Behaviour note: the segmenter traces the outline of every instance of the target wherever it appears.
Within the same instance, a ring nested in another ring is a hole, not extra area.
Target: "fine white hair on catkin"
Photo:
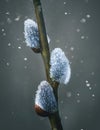
[[[28,19],[24,21],[24,38],[25,36],[26,45],[32,48],[36,48],[36,49],[40,48],[40,42],[39,35],[38,26],[36,22],[30,19]],[[48,35],[47,34],[48,44],[50,41],[50,39]]]
[[[67,84],[69,82],[71,75],[71,70],[70,66],[69,61],[65,55],[66,54],[62,51],[63,50],[59,48],[55,48],[51,53],[50,62],[50,67],[51,65],[50,70],[50,77],[54,80],[60,83]]]
[[[26,41],[27,46],[36,48],[40,48],[39,40],[39,36],[38,27],[36,22],[30,19],[26,19],[28,20],[25,20],[24,25],[24,33]]]
[[[54,95],[53,90],[49,83],[46,81],[42,81],[38,87],[38,89],[36,93],[35,100],[35,105],[39,106],[41,109],[49,113],[53,113],[57,111],[57,103]]]

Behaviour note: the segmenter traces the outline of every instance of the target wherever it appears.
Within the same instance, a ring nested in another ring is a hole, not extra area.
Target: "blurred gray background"
[[[99,59],[100,47],[100,1],[98,0],[41,0],[42,2],[43,10],[47,32],[51,40],[50,46],[50,50],[54,49],[55,47],[59,47],[63,49],[66,55],[70,61],[72,73],[70,82],[66,85],[60,85],[59,90],[59,105],[60,113],[64,130],[99,130],[100,128],[100,78],[99,74],[100,70],[100,63]],[[34,98],[37,87],[41,81],[46,79],[45,74],[43,63],[42,59],[40,54],[36,54],[28,47],[26,47],[24,36],[24,22],[28,17],[36,21],[32,0],[0,0],[0,130],[40,130],[38,129],[46,130],[50,130],[49,122],[47,118],[42,118],[37,116],[33,108],[34,106]]]

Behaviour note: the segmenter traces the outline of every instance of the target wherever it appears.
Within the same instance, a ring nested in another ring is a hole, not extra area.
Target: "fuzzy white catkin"
[[[60,83],[67,84],[69,82],[71,75],[71,70],[70,66],[69,61],[65,55],[65,54],[60,48],[56,48],[51,52],[50,63],[51,67],[50,68],[50,77],[54,80]]]
[[[53,90],[49,83],[46,81],[42,81],[38,87],[38,89],[36,93],[35,100],[35,105],[39,106],[41,109],[49,113],[53,113],[57,111],[57,103],[54,95]]]
[[[38,26],[36,22],[30,19],[28,19],[24,21],[24,33],[25,39],[27,46],[31,47],[32,48],[36,48],[36,49],[40,48],[40,41],[39,37]],[[50,39],[47,34],[48,43],[50,43]]]

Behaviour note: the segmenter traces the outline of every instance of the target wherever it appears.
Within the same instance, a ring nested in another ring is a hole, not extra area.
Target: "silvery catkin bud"
[[[71,70],[70,66],[69,61],[62,50],[60,48],[56,48],[51,52],[50,63],[51,67],[50,68],[50,76],[53,80],[58,82],[61,83],[67,84],[69,82],[71,75]]]
[[[27,46],[31,47],[33,50],[33,51],[38,52],[40,52],[40,41],[38,29],[38,26],[36,22],[30,19],[26,19],[28,20],[25,20],[24,25],[24,33],[25,39]],[[50,41],[50,39],[47,34],[48,44]]]
[[[36,93],[35,100],[35,111],[36,111],[38,115],[43,116],[49,116],[47,115],[52,114],[56,112],[57,110],[57,103],[54,95],[53,90],[49,83],[46,81],[42,81],[38,87],[38,89]]]

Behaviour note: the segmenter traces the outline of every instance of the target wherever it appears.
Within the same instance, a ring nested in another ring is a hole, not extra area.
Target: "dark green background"
[[[64,130],[100,130],[100,73],[100,35],[100,0],[42,0],[43,10],[47,32],[51,40],[50,47],[51,50],[56,47],[62,48],[67,56],[71,63],[72,74],[71,79],[68,85],[60,85],[59,90],[59,101],[60,113]],[[50,130],[49,122],[47,118],[41,118],[37,116],[33,108],[34,104],[34,98],[39,82],[46,79],[45,74],[43,63],[40,54],[34,54],[30,48],[26,46],[23,32],[24,30],[24,26],[23,24],[25,19],[30,18],[35,20],[35,15],[32,0],[0,0],[0,130]],[[85,23],[80,22],[82,18],[86,19]],[[86,85],[86,81],[88,81],[90,85],[88,88]],[[86,18],[87,13],[92,17]],[[77,32],[77,29],[80,29],[80,32]],[[84,35],[83,39],[80,38]],[[24,58],[27,58],[26,62]],[[67,15],[64,13],[67,12]]]

